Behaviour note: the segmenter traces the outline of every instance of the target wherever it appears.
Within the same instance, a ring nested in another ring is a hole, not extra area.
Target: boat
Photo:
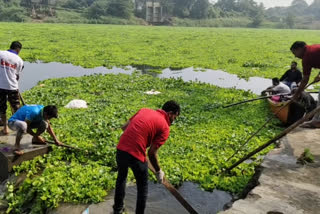
[[[287,124],[289,112],[289,109],[290,105],[286,105],[289,103],[289,99],[288,101],[282,101],[280,102],[274,101],[270,98],[268,98],[268,100],[271,111],[275,114],[277,113],[276,117],[278,117],[281,122],[285,124]],[[286,107],[283,108],[283,105],[284,106]],[[282,107],[283,109],[281,110],[280,110]],[[281,111],[279,112],[278,112],[279,110]]]
[[[295,102],[291,103],[292,104],[287,105],[290,101],[291,100],[281,101],[275,101],[271,98],[267,98],[271,111],[275,114],[277,113],[276,117],[284,124],[286,125],[290,125],[292,124],[303,117],[305,113],[306,113],[304,108],[299,104]]]

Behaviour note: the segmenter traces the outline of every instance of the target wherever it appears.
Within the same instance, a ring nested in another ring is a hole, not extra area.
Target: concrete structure
[[[272,151],[266,156],[262,165],[263,169],[259,181],[260,185],[254,188],[245,199],[236,201],[229,210],[221,213],[226,214],[311,214],[320,214],[320,129],[304,129],[298,128],[282,139],[281,147]],[[307,147],[315,158],[315,162],[304,165],[297,164],[297,160]]]
[[[152,1],[146,1],[146,21],[150,23],[159,23],[163,22],[162,10],[162,6],[161,6],[160,2]]]
[[[8,135],[4,136],[0,136],[0,181],[2,181],[8,178],[11,172],[14,165],[18,165],[24,161],[33,159],[35,157],[49,152],[50,146],[48,145],[35,145],[31,144],[32,138],[32,136],[28,134],[24,135],[21,141],[21,146],[24,151],[24,155],[18,156],[14,155],[13,152],[15,141],[15,132],[10,131]]]

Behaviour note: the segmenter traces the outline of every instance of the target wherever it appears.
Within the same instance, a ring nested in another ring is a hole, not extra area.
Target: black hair
[[[13,41],[11,44],[10,48],[11,50],[22,49],[22,44],[18,41]]]
[[[45,106],[43,112],[47,114],[48,117],[53,118],[58,118],[58,110],[56,106],[54,105],[47,105],[49,106]]]
[[[290,62],[294,64],[297,65],[297,62],[295,61]]]
[[[298,49],[299,48],[304,48],[306,45],[306,43],[302,41],[297,41],[293,43],[290,49],[291,51],[294,50]]]
[[[162,110],[164,110],[166,112],[173,112],[174,114],[178,114],[179,116],[180,112],[180,106],[176,101],[172,100],[169,101],[168,101],[162,106]]]
[[[276,83],[280,83],[280,82],[279,78],[275,77],[277,78],[273,78],[272,81]]]

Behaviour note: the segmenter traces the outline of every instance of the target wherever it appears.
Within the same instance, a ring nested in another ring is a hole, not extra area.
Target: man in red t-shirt
[[[301,59],[302,59],[303,73],[303,77],[300,83],[300,85],[297,91],[294,95],[292,99],[297,101],[301,93],[304,89],[308,83],[310,76],[312,68],[320,68],[320,44],[308,45],[304,42],[302,41],[297,41],[292,44],[292,45],[290,49],[293,54],[297,57]],[[304,123],[301,127],[308,128],[320,128],[320,114],[316,114],[313,119],[309,122]],[[314,81],[320,81],[320,75],[319,75],[315,77]],[[320,98],[320,90],[319,93],[318,97]],[[319,104],[320,102],[318,102],[318,106]]]
[[[157,151],[165,142],[169,136],[170,129],[169,127],[180,113],[180,108],[179,104],[172,100],[167,102],[163,105],[161,110],[155,110],[144,108],[140,109],[134,116],[130,118],[128,122],[122,127],[123,133],[118,144],[116,158],[118,169],[118,174],[115,193],[113,210],[115,214],[118,213],[122,213],[124,209],[124,205],[123,201],[125,196],[125,191],[128,168],[131,168],[135,176],[137,187],[137,194],[136,213],[140,214],[144,213],[147,198],[148,188],[148,165],[146,155],[147,148],[150,147],[148,151],[148,157],[150,162],[156,171],[156,176],[159,183],[162,183],[164,173],[160,168],[157,156]]]

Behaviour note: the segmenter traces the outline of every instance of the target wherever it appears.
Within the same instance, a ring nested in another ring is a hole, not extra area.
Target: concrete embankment
[[[226,214],[314,214],[320,214],[320,129],[308,129],[296,128],[293,132],[282,138],[280,148],[274,149],[266,156],[262,165],[262,171],[258,181],[259,185],[252,190],[245,199],[234,202],[231,208],[221,213]],[[314,156],[314,163],[308,163],[304,165],[297,164],[297,160],[307,147],[310,149],[310,153]]]

